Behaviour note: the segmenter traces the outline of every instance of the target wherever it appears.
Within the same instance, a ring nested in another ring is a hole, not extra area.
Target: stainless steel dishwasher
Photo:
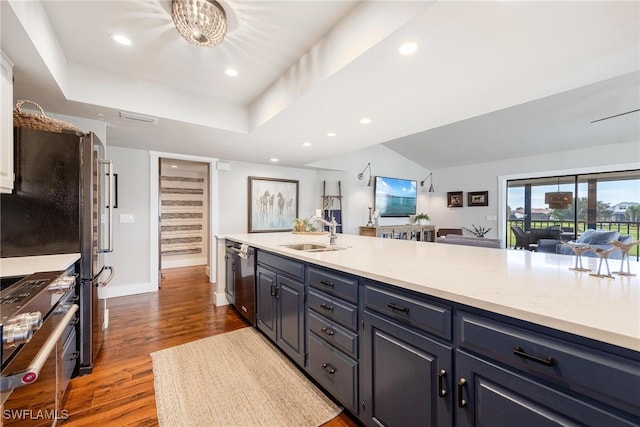
[[[255,326],[256,322],[255,303],[256,297],[255,286],[255,249],[239,243],[231,241],[226,241],[226,287],[225,292],[229,301],[245,319]]]

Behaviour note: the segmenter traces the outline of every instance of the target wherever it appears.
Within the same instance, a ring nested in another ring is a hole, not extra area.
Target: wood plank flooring
[[[63,407],[70,417],[63,422],[63,426],[158,426],[150,353],[155,351],[248,326],[247,322],[230,306],[215,307],[214,287],[209,283],[203,266],[171,269],[165,270],[161,288],[158,292],[109,299],[107,303],[109,311],[109,327],[106,332],[104,344],[91,374],[75,378],[71,381]],[[360,424],[344,411],[339,416],[326,423],[324,427],[356,427]]]

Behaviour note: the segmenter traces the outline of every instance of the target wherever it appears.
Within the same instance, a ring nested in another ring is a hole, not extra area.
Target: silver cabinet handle
[[[108,233],[107,246],[102,248],[97,248],[101,252],[113,252],[113,216],[114,194],[114,185],[113,162],[109,160],[99,160],[98,163],[106,165],[106,172],[107,178],[105,182],[107,183],[105,190],[107,214],[107,221]]]
[[[20,386],[28,385],[34,382],[38,379],[41,370],[51,353],[55,348],[60,338],[69,324],[73,319],[79,307],[77,304],[73,304],[55,328],[29,365],[26,370],[7,376],[0,377],[0,392],[8,391]]]

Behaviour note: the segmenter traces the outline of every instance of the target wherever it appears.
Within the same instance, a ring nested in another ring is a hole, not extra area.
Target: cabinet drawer
[[[309,311],[308,320],[308,330],[314,332],[321,338],[330,344],[343,351],[353,358],[357,358],[358,338],[356,334],[321,316],[313,311]]]
[[[631,360],[572,343],[568,343],[540,333],[529,331],[497,321],[476,316],[466,313],[458,313],[457,320],[459,347],[473,351],[575,392],[581,393],[607,404],[614,406],[636,416],[640,416],[640,407],[637,403],[640,386],[640,372],[638,361]]]
[[[325,317],[334,321],[354,331],[357,329],[357,307],[347,302],[342,301],[319,292],[313,290],[309,290],[308,297],[308,307]]]
[[[299,262],[263,251],[257,251],[257,261],[259,264],[263,264],[281,272],[283,272],[304,283],[305,264]]]
[[[313,334],[309,334],[308,343],[309,348],[308,367],[310,375],[333,396],[346,406],[357,414],[357,403],[356,386],[358,382],[357,373],[357,363],[322,341]]]
[[[538,381],[530,376],[468,354],[460,350],[456,354],[457,378],[464,378],[466,383],[457,386],[457,401],[466,400],[464,407],[457,405],[456,427],[488,426],[504,426],[531,427],[552,426],[637,427],[638,423],[628,417],[622,417],[616,413],[592,404],[587,400],[576,398],[572,395]]]
[[[339,297],[348,301],[357,303],[358,279],[347,275],[336,272],[332,272],[325,270],[312,267],[309,267],[309,286],[319,289],[331,295]]]
[[[424,300],[419,300],[420,297],[378,286],[369,282],[365,284],[364,290],[365,294],[364,301],[366,307],[379,312],[432,334],[448,340],[452,340],[452,313],[450,307],[433,302]]]

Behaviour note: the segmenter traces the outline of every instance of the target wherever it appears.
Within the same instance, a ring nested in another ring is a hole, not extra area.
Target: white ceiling
[[[1,48],[14,63],[14,99],[32,99],[50,112],[106,121],[108,145],[263,163],[276,156],[282,165],[298,167],[381,143],[429,169],[434,169],[583,147],[640,140],[640,113],[636,112],[594,123],[589,122],[640,108],[640,2],[575,2],[345,1],[264,1],[230,0],[221,2],[229,19],[229,33],[221,46],[200,48],[184,41],[172,25],[169,1],[1,1],[2,20]],[[127,122],[119,118],[120,110],[158,117],[158,125]],[[408,39],[419,44],[417,53],[407,57],[398,55],[397,47]],[[113,44],[109,35],[115,32],[126,33],[135,44],[127,48]],[[238,70],[239,76],[231,79],[223,73],[228,66]],[[368,126],[358,122],[365,115],[373,120]],[[328,131],[336,131],[337,137],[326,137]]]

